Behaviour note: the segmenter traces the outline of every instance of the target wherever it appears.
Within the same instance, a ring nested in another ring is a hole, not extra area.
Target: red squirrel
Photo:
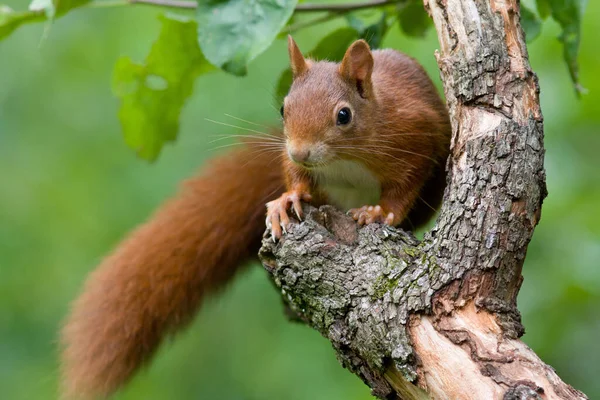
[[[276,166],[272,153],[266,152],[260,143],[249,141],[242,148],[216,159],[199,176],[187,181],[179,193],[167,202],[145,223],[132,232],[89,276],[61,332],[62,354],[62,393],[66,399],[93,399],[109,396],[128,382],[139,368],[149,363],[162,340],[187,326],[204,299],[224,286],[246,262],[255,258],[267,227],[274,239],[281,239],[289,222],[289,207],[302,217],[301,201],[334,205],[348,211],[359,224],[378,222],[410,229],[421,226],[431,218],[440,204],[445,186],[445,161],[448,156],[451,130],[447,110],[426,72],[415,60],[395,50],[371,50],[365,41],[359,39],[349,47],[340,63],[305,59],[293,39],[287,38],[293,81],[282,108],[283,130],[279,132],[283,159],[281,167]]]

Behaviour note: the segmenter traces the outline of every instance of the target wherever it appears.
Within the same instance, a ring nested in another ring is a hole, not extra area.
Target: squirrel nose
[[[302,149],[290,149],[289,148],[288,153],[291,159],[295,162],[299,163],[303,163],[307,161],[310,155],[310,150],[305,148]]]

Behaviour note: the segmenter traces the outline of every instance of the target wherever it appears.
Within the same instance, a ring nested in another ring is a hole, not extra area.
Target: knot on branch
[[[348,216],[328,205],[318,209],[305,205],[305,219],[301,224],[293,223],[279,242],[275,244],[266,233],[259,257],[283,295],[288,306],[303,320],[317,330],[331,341],[343,365],[357,374],[371,386],[377,396],[384,397],[392,391],[384,375],[390,370],[399,371],[405,380],[411,382],[416,379],[416,362],[407,329],[409,314],[427,308],[431,301],[431,296],[443,273],[422,249],[422,244],[411,234],[382,224],[372,224],[360,227]]]

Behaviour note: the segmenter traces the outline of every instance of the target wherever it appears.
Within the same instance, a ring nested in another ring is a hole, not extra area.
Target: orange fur
[[[74,303],[72,312],[62,333],[62,341],[65,346],[62,359],[65,398],[91,399],[108,395],[128,381],[139,367],[148,362],[164,337],[185,326],[190,320],[204,297],[230,280],[240,265],[257,254],[264,226],[265,202],[283,190],[282,176],[271,155],[251,146],[220,158],[198,178],[188,181],[180,194],[164,205],[147,223],[136,230],[91,274],[80,297]]]
[[[182,190],[143,225],[130,234],[89,277],[81,294],[74,304],[62,333],[63,396],[70,399],[91,399],[108,396],[126,383],[141,366],[149,362],[162,340],[188,325],[204,298],[226,284],[245,261],[256,255],[265,226],[265,205],[270,199],[267,216],[274,227],[288,222],[286,210],[290,206],[298,208],[300,200],[327,203],[327,196],[316,183],[312,171],[293,162],[285,155],[281,167],[264,145],[248,143],[243,149],[219,158],[198,177],[189,181]],[[290,37],[290,57],[295,80],[285,102],[284,132],[288,147],[304,160],[317,142],[334,148],[335,158],[360,163],[375,175],[381,190],[380,207],[366,208],[353,214],[360,223],[369,223],[379,219],[391,224],[411,228],[426,222],[440,203],[445,183],[444,164],[449,151],[450,126],[446,109],[426,73],[416,61],[396,51],[384,50],[371,52],[365,42],[359,41],[351,46],[341,64],[305,60]],[[336,127],[332,121],[341,101],[353,109],[354,123],[346,127]]]
[[[307,196],[319,193],[318,198],[323,198],[321,184],[317,181],[315,170],[340,159],[351,160],[364,166],[377,177],[381,191],[379,204],[351,209],[350,214],[360,223],[382,222],[411,229],[418,227],[429,220],[441,202],[445,181],[444,167],[449,151],[451,128],[447,110],[426,72],[414,59],[394,50],[371,50],[365,41],[359,40],[351,44],[340,64],[324,61],[304,60],[293,39],[289,38],[290,61],[295,72],[292,86],[284,101],[284,125],[288,154],[302,154],[301,160],[294,161],[287,156],[282,167],[286,176],[286,193],[271,202],[268,219],[274,238],[279,238],[283,230],[279,223],[288,219],[284,205],[292,192]],[[354,118],[348,126],[336,125],[336,112],[344,107],[349,107]]]

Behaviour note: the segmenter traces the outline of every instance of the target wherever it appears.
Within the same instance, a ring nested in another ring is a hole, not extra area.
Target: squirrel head
[[[364,40],[357,40],[348,48],[342,61],[338,63],[305,59],[292,37],[288,35],[288,48],[293,79],[292,85],[281,109],[288,156],[292,161],[305,167],[318,166],[323,165],[338,158],[343,158],[351,147],[360,144],[371,131],[375,101],[371,78],[374,62],[370,48]]]

